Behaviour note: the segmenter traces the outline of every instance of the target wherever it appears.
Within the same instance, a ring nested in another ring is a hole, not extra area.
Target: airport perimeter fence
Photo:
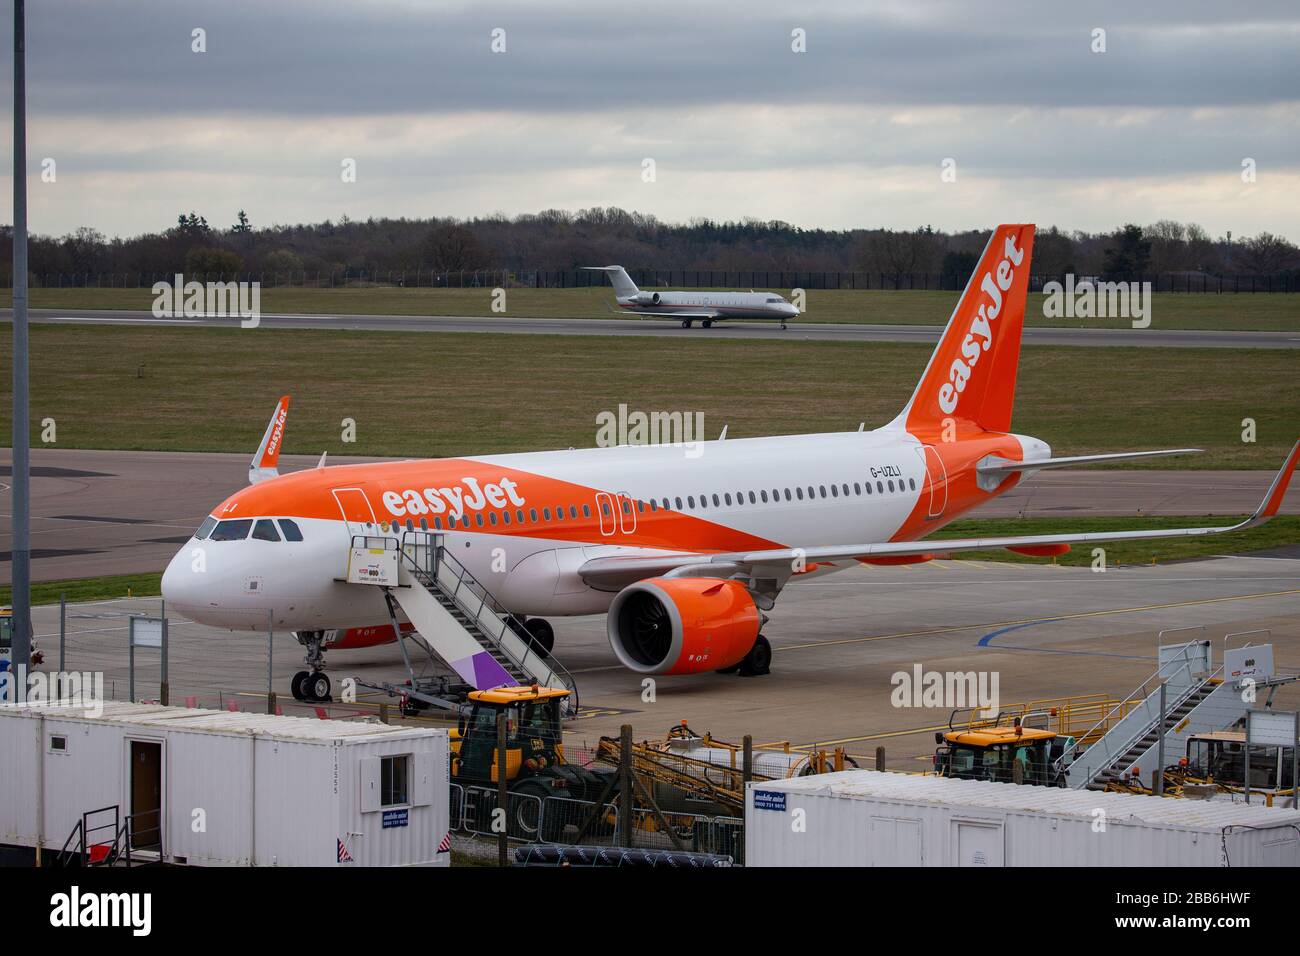
[[[608,281],[603,273],[578,270],[498,270],[443,272],[424,270],[386,270],[375,268],[326,273],[318,271],[212,273],[190,273],[183,276],[185,282],[257,282],[262,289],[363,288],[369,287],[468,289],[521,288],[566,289],[608,286]],[[628,273],[641,288],[649,290],[665,288],[807,290],[961,291],[969,279],[969,273],[942,274],[873,272],[748,270],[736,271],[678,269],[663,270],[629,268]],[[1074,278],[1076,286],[1083,281],[1150,282],[1153,292],[1196,293],[1300,293],[1300,271],[1266,275],[1222,274],[1190,272]],[[30,288],[151,289],[157,282],[175,283],[176,273],[138,272],[131,273],[31,274]],[[1030,290],[1039,293],[1048,282],[1067,283],[1064,275],[1043,274],[1030,276]],[[5,278],[3,288],[12,284]]]

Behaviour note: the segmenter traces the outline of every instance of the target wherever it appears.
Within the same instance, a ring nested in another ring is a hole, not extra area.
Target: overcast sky
[[[256,225],[376,216],[480,215],[612,204],[680,221],[692,217],[781,219],[803,226],[980,228],[1011,220],[1094,230],[1164,218],[1201,222],[1215,235],[1274,231],[1300,241],[1300,5],[1290,2],[1065,3],[1011,2],[828,2],[444,3],[391,0],[45,0],[27,3],[30,229],[56,235],[85,224],[119,236],[163,229],[190,208],[225,227],[243,207]],[[5,141],[12,114],[12,32],[7,12],[3,23]],[[0,216],[12,222],[9,153]],[[41,182],[41,160],[55,159],[56,182]],[[342,160],[356,160],[356,182],[342,182]],[[195,28],[206,31],[206,53],[191,51]],[[1242,161],[1253,158],[1258,179],[1242,182]],[[796,28],[806,32],[806,53],[791,51]],[[955,160],[956,181],[942,182],[941,163]],[[492,52],[492,31],[504,29],[505,53]],[[1092,52],[1096,28],[1105,29],[1105,53]],[[655,163],[655,182],[642,181],[645,159]]]

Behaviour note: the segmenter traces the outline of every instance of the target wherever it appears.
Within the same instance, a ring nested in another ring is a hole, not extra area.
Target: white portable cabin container
[[[752,866],[1292,866],[1300,865],[1300,811],[1234,803],[1076,790],[869,771],[844,772],[746,785],[746,864]]]
[[[194,865],[319,866],[447,865],[450,853],[438,851],[449,831],[448,732],[353,721],[323,720],[108,701],[99,715],[88,715],[84,707],[53,703],[0,706],[0,843],[17,848],[43,846],[45,854],[58,852],[85,812],[118,805],[124,815],[150,806],[151,792],[159,807],[155,836],[137,833],[136,846],[152,841],[161,860]],[[90,844],[111,841],[111,830],[90,834]],[[108,813],[91,820],[92,826],[112,819]]]

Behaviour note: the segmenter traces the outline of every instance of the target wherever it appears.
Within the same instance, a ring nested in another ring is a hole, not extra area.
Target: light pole
[[[14,0],[14,120],[13,143],[13,339],[12,516],[13,538],[12,549],[13,631],[11,664],[15,701],[23,701],[26,695],[26,674],[31,658],[30,571],[30,508],[27,236],[25,111],[25,21],[24,0]]]

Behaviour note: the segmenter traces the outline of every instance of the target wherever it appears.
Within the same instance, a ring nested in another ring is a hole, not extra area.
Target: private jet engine
[[[632,584],[615,596],[607,616],[608,635],[613,651],[624,666],[636,673],[678,675],[708,671],[737,672],[747,676],[768,673],[772,651],[766,638],[759,633],[762,622],[760,613],[743,583],[715,578],[652,578]]]

